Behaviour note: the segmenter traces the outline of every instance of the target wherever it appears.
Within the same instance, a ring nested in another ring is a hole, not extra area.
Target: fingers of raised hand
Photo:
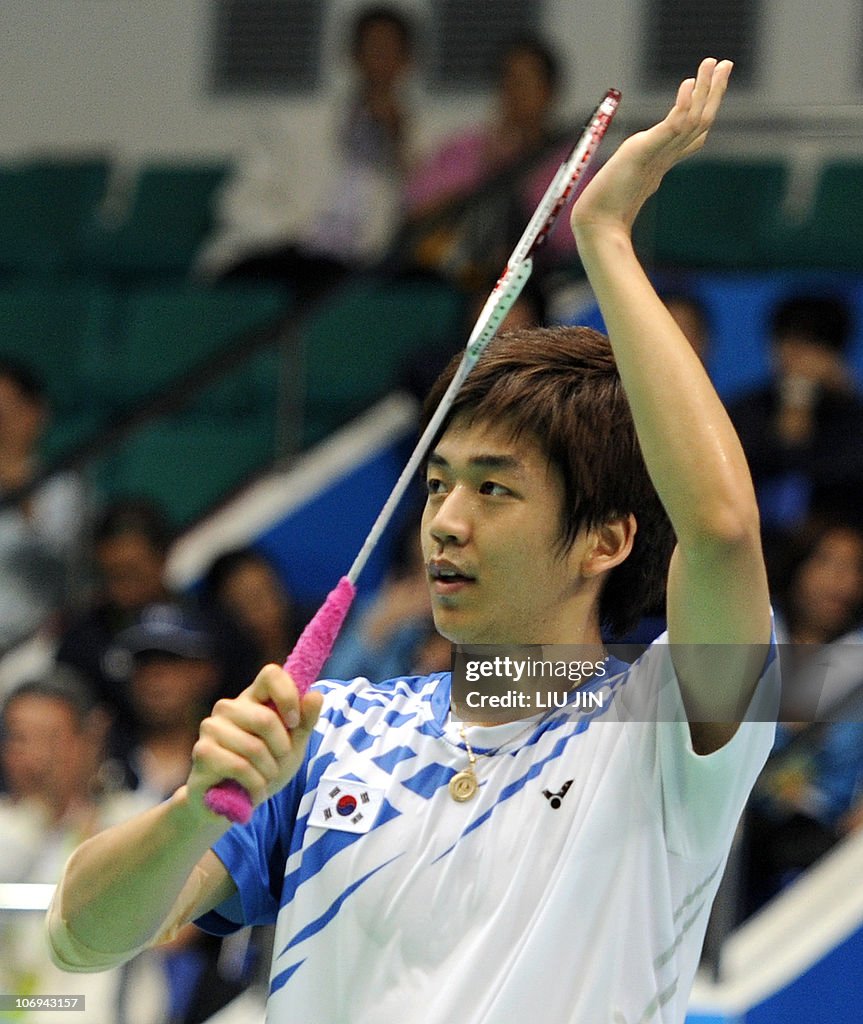
[[[693,106],[701,121],[710,123],[714,120],[726,90],[733,65],[731,61],[727,60],[718,61],[713,58],[706,58],[701,64],[695,82],[693,93]]]
[[[726,90],[733,63],[727,60],[718,61],[714,58],[705,58],[700,64],[696,77],[684,80],[679,88],[675,106],[669,116],[676,129],[679,143],[683,145],[687,152],[700,147],[714,121]]]

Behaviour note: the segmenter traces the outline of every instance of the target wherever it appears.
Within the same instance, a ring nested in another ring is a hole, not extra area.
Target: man
[[[191,752],[197,737],[199,721],[219,694],[220,673],[216,643],[206,620],[192,610],[175,603],[155,603],[144,608],[137,623],[118,635],[117,644],[130,655],[132,663],[128,692],[134,725],[134,742],[128,753],[128,775],[134,779],[136,790],[148,793],[154,803],[171,794],[185,779],[191,763]]]
[[[500,645],[600,644],[602,621],[623,629],[639,610],[627,594],[633,585],[647,602],[663,563],[663,524],[646,481],[649,474],[678,537],[668,570],[669,644],[655,644],[632,669],[604,659],[597,672],[622,696],[657,682],[673,721],[607,722],[565,709],[490,726],[452,718],[449,674],[372,684],[323,682],[301,699],[283,671],[269,665],[237,700],[221,702],[203,724],[189,781],[172,799],[128,828],[98,837],[72,858],[50,919],[55,956],[73,969],[111,964],[191,918],[225,932],[241,921],[278,920],[270,992],[271,1020],[512,1022],[541,1009],[544,1021],[682,1021],[708,912],[739,812],[772,741],[771,723],[740,722],[740,709],[772,684],[772,665],[760,683],[771,626],[754,495],[740,446],[697,357],[657,298],[634,256],[630,227],[640,207],[672,165],[704,144],[732,68],[709,58],[680,89],[675,107],[661,124],[626,141],[584,191],[572,213],[578,246],[610,331],[621,384],[610,370],[609,348],[592,332],[533,333],[547,359],[530,367],[503,336],[487,350],[430,456],[422,536],[437,627],[453,642]],[[231,830],[203,808],[205,790],[225,776],[242,782],[259,808],[250,826]],[[713,644],[727,651],[717,673]]]
[[[847,357],[853,326],[849,301],[837,295],[797,293],[781,301],[771,313],[769,329],[772,380],[733,401],[728,411],[748,458],[764,525],[780,533],[803,525],[807,517],[833,515],[837,510],[859,521],[859,496],[863,480],[863,447],[859,442],[863,421],[863,400],[855,388]]]
[[[545,192],[548,183],[569,150],[566,144],[551,145],[557,131],[555,107],[562,85],[561,68],[553,47],[541,37],[528,34],[507,39],[493,59],[494,92],[493,109],[483,122],[465,127],[447,138],[418,160],[405,181],[404,204],[409,223],[416,223],[415,264],[454,280],[469,290],[479,290],[498,269],[519,238],[524,223]],[[553,234],[538,252],[534,264],[534,281],[541,281],[554,271],[572,264],[577,254],[572,236],[562,232]],[[493,181],[507,174],[516,179],[491,189]]]
[[[25,498],[14,499],[16,492],[34,485],[40,473],[40,446],[50,419],[50,408],[44,386],[29,368],[0,356],[0,654],[8,651],[46,625],[75,594],[89,509],[86,488],[76,472],[60,472],[43,481]]]
[[[0,883],[56,883],[72,848],[84,838],[141,811],[148,805],[129,791],[104,791],[101,771],[108,717],[86,679],[67,666],[52,666],[44,676],[19,683],[7,698],[0,712],[0,768],[7,791],[0,798],[0,835],[3,839],[3,854],[0,860]],[[44,927],[39,915],[32,913],[0,913],[0,991],[41,995],[68,992],[70,978],[49,961],[43,938]],[[85,997],[86,1006],[75,1018],[89,1024],[107,1024],[116,1019],[113,1009],[121,988],[122,970],[76,978],[75,992]]]
[[[412,156],[414,130],[406,91],[413,67],[415,32],[413,21],[397,5],[373,4],[360,8],[351,22],[347,39],[352,75],[349,93],[339,101],[336,131],[323,143],[327,160],[315,168],[314,189],[297,174],[304,155],[322,148],[297,137],[294,110],[277,113],[273,123],[253,149],[243,156],[219,203],[220,224],[199,255],[197,270],[203,278],[225,281],[266,280],[288,284],[300,307],[341,283],[348,274],[383,256],[398,225],[401,185]]]
[[[21,858],[16,858],[15,830],[4,826],[3,833],[13,850],[6,848],[2,876],[4,881],[17,881],[15,864],[19,862],[22,878],[53,881],[60,871],[68,849],[68,836],[86,836],[97,830],[98,817],[110,802],[100,798],[98,781],[109,718],[84,678],[66,666],[54,666],[44,678],[23,681],[11,691],[0,711],[0,770],[8,798],[0,805],[0,820],[7,826],[16,815],[21,822],[30,822],[38,835],[31,848],[22,847]],[[49,878],[33,878],[41,872]]]
[[[99,586],[94,602],[61,635],[56,657],[59,662],[73,666],[93,680],[102,701],[111,709],[115,722],[109,750],[114,757],[122,759],[134,737],[136,710],[131,705],[130,686],[133,659],[129,650],[119,639],[122,633],[140,622],[143,612],[151,606],[179,603],[166,581],[166,564],[174,532],[162,509],[148,499],[124,497],[107,506],[94,527],[93,551]],[[245,679],[259,663],[253,644],[232,619],[213,606],[206,613],[208,631],[215,640],[220,686],[237,677]],[[188,613],[194,615],[195,601],[186,601]]]

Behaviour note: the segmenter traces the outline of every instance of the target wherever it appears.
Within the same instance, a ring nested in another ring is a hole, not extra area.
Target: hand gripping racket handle
[[[342,577],[305,628],[284,665],[285,669],[292,677],[301,697],[318,678],[355,596],[355,585],[346,577]],[[235,823],[244,824],[250,819],[253,809],[252,800],[243,786],[234,780],[226,779],[209,789],[204,798],[205,804],[209,809]]]

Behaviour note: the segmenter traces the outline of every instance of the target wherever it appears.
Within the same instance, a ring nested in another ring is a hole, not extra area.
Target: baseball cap
[[[177,604],[161,603],[150,605],[144,609],[137,624],[123,631],[117,638],[117,643],[135,656],[151,653],[162,653],[184,658],[202,660],[213,658],[216,653],[215,640],[204,619],[192,610]]]

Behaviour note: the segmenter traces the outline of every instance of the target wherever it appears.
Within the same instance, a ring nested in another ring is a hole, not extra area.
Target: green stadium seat
[[[827,161],[821,169],[809,215],[796,237],[794,247],[799,262],[807,266],[863,271],[863,162],[857,158]]]
[[[776,235],[783,223],[782,210],[789,172],[785,161],[771,159],[749,160],[699,157],[676,166],[667,174],[655,197],[649,202],[636,233],[637,245],[647,263],[662,267],[683,267],[725,269],[754,268],[771,265]]]
[[[98,366],[102,357],[113,309],[113,295],[96,285],[58,282],[38,284],[30,282],[0,287],[0,355],[28,367],[44,384],[52,409],[52,417],[45,448],[52,456],[60,454],[67,447],[92,435],[107,418],[109,410],[98,398],[95,387]]]
[[[79,446],[96,440],[108,425],[109,411],[92,407],[88,409],[65,410],[62,414],[53,416],[41,445],[41,456],[46,466],[52,466]]]
[[[264,414],[231,417],[200,414],[169,416],[138,431],[104,459],[97,473],[98,486],[109,498],[130,495],[148,496],[161,504],[177,526],[186,526],[203,515],[273,460],[275,452],[275,423]]]
[[[100,369],[97,387],[101,399],[120,411],[162,392],[173,380],[217,354],[238,337],[274,327],[282,318],[289,303],[285,289],[261,285],[236,285],[213,288],[188,284],[164,285],[133,288],[122,294],[116,332]],[[194,401],[196,407],[211,411],[246,412],[261,403],[273,406],[278,383],[275,377],[277,354],[266,350],[254,356],[227,379],[210,387]]]
[[[10,274],[44,275],[65,272],[75,265],[79,242],[85,225],[93,219],[105,193],[109,172],[108,160],[99,158],[75,160],[58,158],[10,164],[0,167],[0,271]]]
[[[361,280],[350,284],[327,301],[309,320],[302,335],[305,388],[305,415],[304,444],[314,443],[370,406],[394,388],[405,365],[430,344],[440,340],[450,343],[463,329],[465,302],[464,294],[447,283],[429,280],[399,281]]]
[[[134,277],[181,277],[188,274],[198,250],[213,223],[213,195],[228,173],[228,164],[148,164],[142,168],[137,178],[126,215],[116,223],[97,216],[92,219],[82,242],[81,269],[85,272],[98,272],[122,278]]]

